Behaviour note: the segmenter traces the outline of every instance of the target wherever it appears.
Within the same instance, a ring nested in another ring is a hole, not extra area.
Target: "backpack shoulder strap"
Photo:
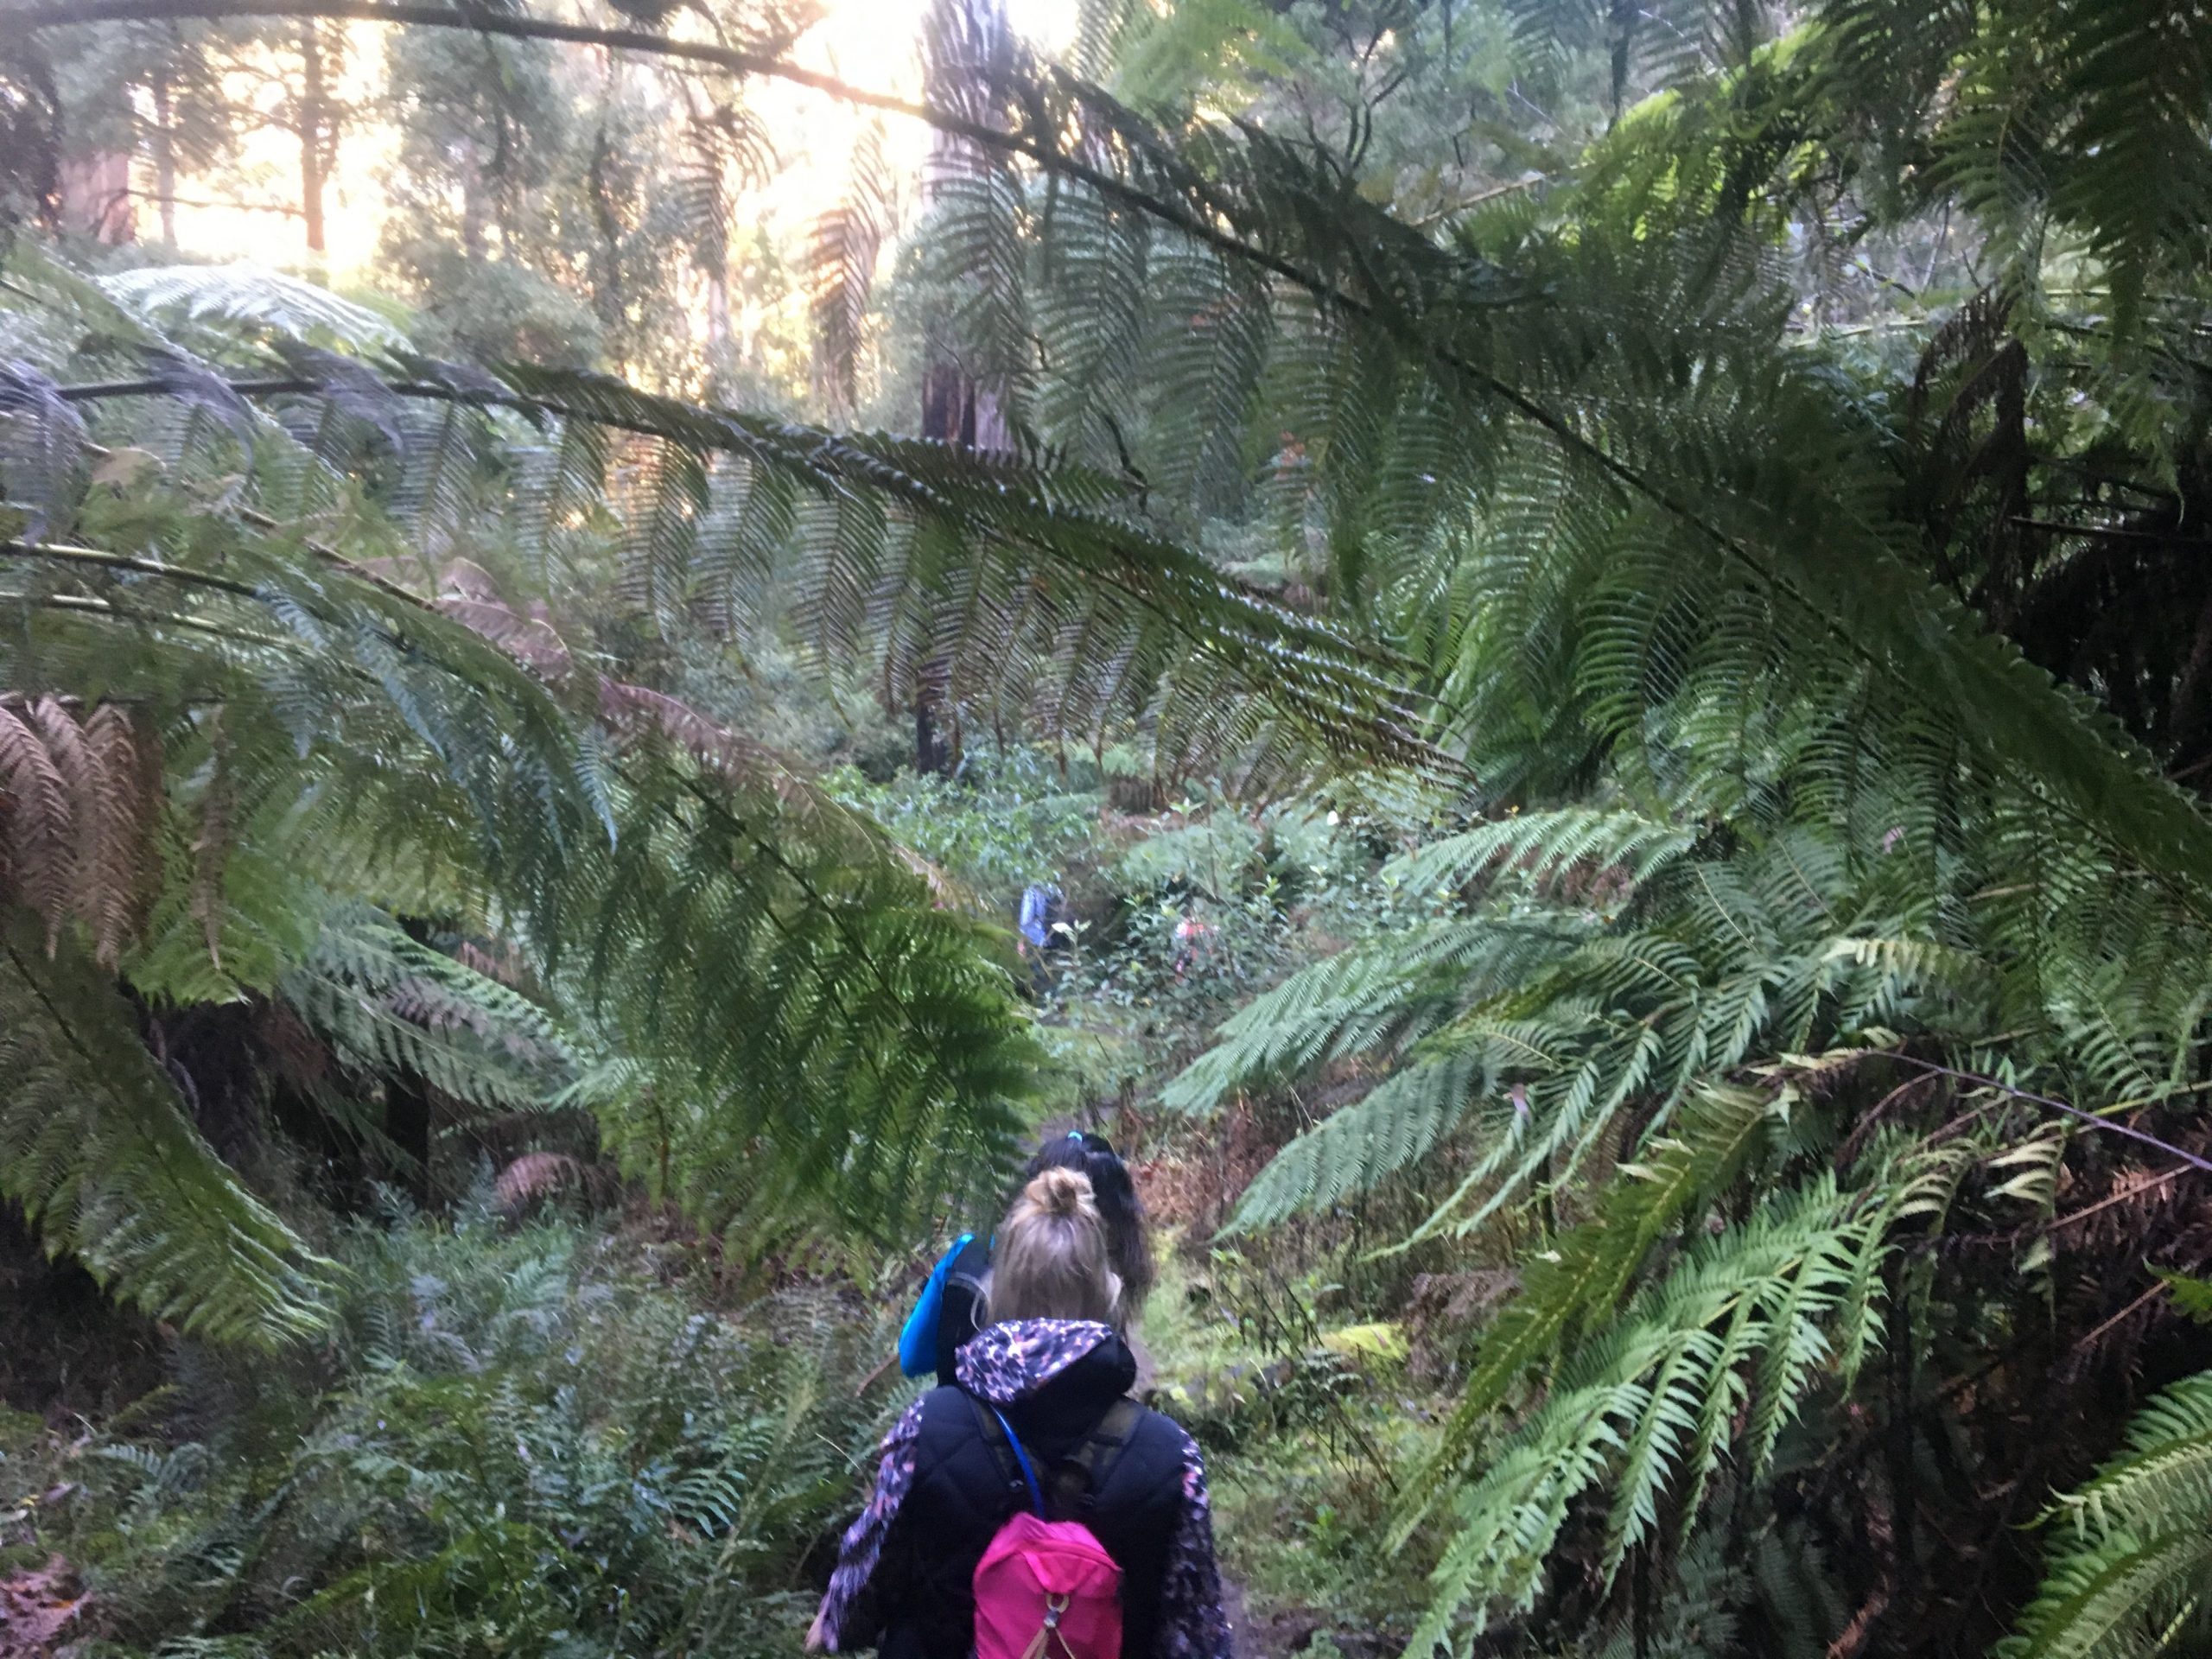
[[[991,1259],[991,1241],[969,1236],[948,1260],[945,1283],[966,1288],[981,1299],[990,1274]]]
[[[1144,1408],[1125,1396],[1111,1405],[1080,1446],[1052,1470],[1052,1511],[1058,1516],[1074,1517],[1090,1515],[1122,1452],[1126,1450],[1141,1419]]]
[[[974,1395],[966,1395],[986,1446],[990,1449],[1006,1489],[1020,1506],[1025,1500],[1041,1515],[1043,1509],[1043,1497],[1027,1458],[999,1411]]]

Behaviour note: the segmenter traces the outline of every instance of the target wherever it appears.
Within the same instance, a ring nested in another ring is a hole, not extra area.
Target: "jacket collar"
[[[960,1349],[956,1361],[958,1381],[964,1390],[995,1406],[1006,1407],[1030,1399],[1050,1384],[1066,1379],[1056,1394],[1071,1387],[1086,1395],[1101,1390],[1107,1403],[1127,1390],[1135,1380],[1135,1363],[1125,1343],[1108,1325],[1094,1321],[1030,1319],[994,1324],[980,1332]]]

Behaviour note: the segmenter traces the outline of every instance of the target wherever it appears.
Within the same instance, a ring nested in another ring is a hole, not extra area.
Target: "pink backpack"
[[[994,1535],[972,1577],[976,1659],[1122,1659],[1121,1569],[1079,1519],[1049,1519],[1046,1497],[1019,1440],[997,1410],[977,1402],[979,1423],[1011,1485],[1017,1465],[1033,1508],[1018,1512]],[[1052,1471],[1052,1511],[1069,1516],[1101,1489],[1141,1412],[1133,1402],[1117,1402],[1079,1449]]]

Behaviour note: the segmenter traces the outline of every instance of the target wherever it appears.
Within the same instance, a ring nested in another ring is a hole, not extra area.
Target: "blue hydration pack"
[[[1033,885],[1024,890],[1018,914],[1017,929],[1032,947],[1041,950],[1046,944],[1061,898],[1058,887],[1049,885]]]

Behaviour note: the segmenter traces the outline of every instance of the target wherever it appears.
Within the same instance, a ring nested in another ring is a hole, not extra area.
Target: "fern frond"
[[[1465,1454],[1483,1420],[1503,1402],[1524,1371],[1548,1354],[1580,1324],[1601,1325],[1666,1228],[1713,1196],[1745,1168],[1771,1128],[1771,1107],[1764,1094],[1743,1089],[1713,1089],[1681,1116],[1673,1134],[1655,1140],[1605,1192],[1599,1217],[1574,1230],[1525,1268],[1521,1293],[1487,1335],[1425,1482],[1425,1491],[1433,1492]]]
[[[1858,1198],[1822,1179],[1770,1200],[1745,1222],[1694,1246],[1669,1277],[1639,1295],[1567,1358],[1542,1401],[1501,1452],[1454,1500],[1454,1532],[1433,1579],[1437,1594],[1414,1638],[1414,1651],[1445,1639],[1464,1612],[1480,1630],[1494,1605],[1526,1610],[1542,1589],[1546,1564],[1575,1500],[1602,1480],[1613,1484],[1601,1573],[1608,1583],[1628,1552],[1656,1531],[1660,1496],[1679,1481],[1690,1483],[1689,1511],[1725,1450],[1732,1419],[1745,1405],[1777,1417],[1791,1414],[1836,1346],[1829,1327],[1846,1311],[1858,1325],[1844,1339],[1862,1345],[1870,1337],[1872,1307],[1851,1298],[1885,1247],[1879,1217]],[[1746,1466],[1757,1473],[1771,1441],[1758,1431]]]
[[[570,1043],[544,1009],[451,957],[420,944],[385,918],[357,905],[339,906],[327,918],[312,953],[278,982],[277,991],[349,1064],[371,1075],[397,1071],[420,1077],[457,1102],[512,1110],[541,1106],[568,1082],[575,1063]]]
[[[1165,1088],[1161,1102],[1171,1110],[1199,1115],[1211,1110],[1234,1089],[1306,1071],[1324,1062],[1372,1053],[1416,1038],[1448,1016],[1463,996],[1514,982],[1569,949],[1578,936],[1571,925],[1513,927],[1487,921],[1441,924],[1375,945],[1356,948],[1305,968],[1244,1006],[1221,1027],[1217,1043]]]
[[[51,1252],[73,1254],[117,1295],[153,1315],[214,1339],[276,1345],[320,1329],[326,1264],[227,1169],[184,1116],[181,1100],[139,1040],[135,1027],[98,967],[67,944],[47,956],[16,926],[0,946],[0,1066],[9,1081],[0,1096],[0,1188],[22,1205]]]
[[[44,533],[50,518],[65,512],[82,485],[87,435],[82,418],[59,397],[52,378],[28,364],[0,364],[0,500],[16,505],[8,522],[22,517],[23,532],[35,538]]]
[[[2052,1557],[2037,1597],[2021,1614],[2013,1634],[1997,1650],[2007,1659],[2067,1655],[2082,1659],[2119,1659],[2189,1650],[2203,1639],[2212,1610],[2212,1376],[2199,1375],[2171,1385],[2131,1421],[2123,1449],[2081,1488],[2063,1496],[2041,1523],[2053,1537]]]
[[[311,345],[369,350],[404,346],[402,333],[377,313],[307,282],[262,267],[245,264],[153,266],[95,278],[103,291],[128,309],[170,325],[190,324],[211,330],[211,338],[227,342],[239,337],[281,338]]]
[[[0,898],[10,895],[44,918],[51,938],[72,918],[86,927],[100,962],[113,967],[137,930],[160,867],[152,832],[160,802],[158,754],[142,755],[132,716],[117,703],[101,703],[80,726],[76,712],[53,696],[28,700],[0,694]]]
[[[1488,1084],[1475,1058],[1459,1053],[1395,1071],[1355,1103],[1342,1108],[1281,1150],[1244,1190],[1225,1232],[1232,1233],[1263,1227],[1302,1213],[1320,1213],[1425,1158],[1461,1119],[1473,1096]]]
[[[1503,874],[1542,885],[1583,864],[1600,871],[1618,868],[1637,883],[1688,852],[1696,838],[1691,831],[1632,812],[1570,808],[1554,812],[1516,815],[1434,842],[1390,866],[1390,875],[1414,890],[1462,887],[1496,864]]]
[[[0,869],[6,873],[10,897],[36,912],[45,922],[50,950],[57,938],[73,891],[73,816],[69,790],[39,733],[17,713],[0,702],[0,781],[5,781],[5,842],[0,849]]]
[[[189,1001],[292,983],[334,1024],[358,1016],[362,1053],[492,1099],[541,1099],[560,1071],[510,1078],[482,1065],[474,1008],[500,1004],[496,988],[470,982],[458,1001],[426,990],[449,971],[396,944],[316,980],[317,922],[332,893],[367,894],[405,911],[489,920],[529,952],[539,980],[588,1015],[594,1035],[632,1058],[639,1089],[599,1100],[606,1142],[628,1168],[702,1216],[774,1231],[836,1212],[866,1230],[995,1181],[1036,1063],[991,936],[970,918],[944,912],[879,829],[670,697],[582,672],[555,635],[509,608],[481,571],[448,559],[419,599],[370,566],[424,568],[370,518],[340,525],[359,562],[301,541],[277,514],[162,494],[148,517],[165,561],[50,543],[10,544],[0,596],[29,626],[10,637],[0,683],[48,683],[143,709],[168,741],[161,887],[124,968],[149,994]],[[855,497],[811,456],[820,442],[771,425],[680,417],[648,435],[669,454],[737,448],[833,500]],[[10,764],[41,785],[52,823],[79,827],[48,739],[11,715],[21,733]],[[378,383],[372,413],[471,404],[451,375],[421,401]],[[48,836],[55,869],[74,869],[73,842]],[[885,469],[849,448],[862,490]],[[310,380],[329,365],[295,353]],[[333,394],[372,396],[350,377]],[[120,559],[139,585],[115,584]]]
[[[898,222],[898,199],[883,157],[880,123],[864,128],[853,149],[845,197],[816,220],[810,245],[809,305],[814,334],[816,378],[833,416],[847,416],[857,401],[860,359],[864,342],[866,319],[881,246]]]

